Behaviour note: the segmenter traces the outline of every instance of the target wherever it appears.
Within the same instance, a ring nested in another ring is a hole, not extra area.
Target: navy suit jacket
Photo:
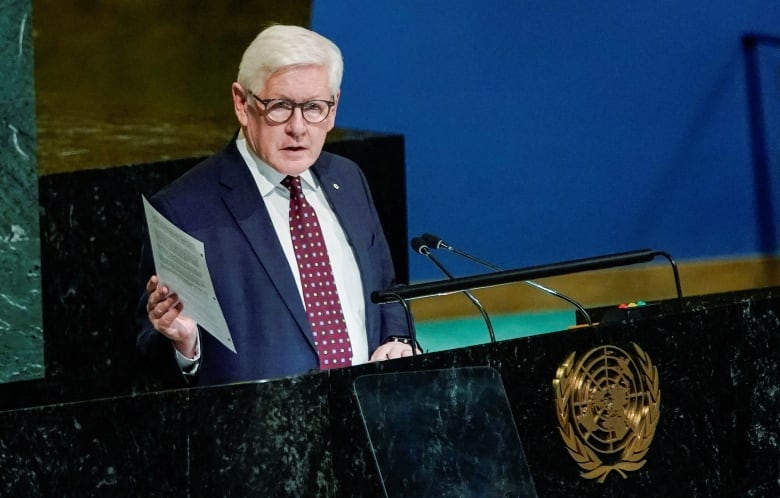
[[[206,258],[217,296],[238,353],[231,352],[209,334],[201,331],[201,364],[195,382],[201,386],[300,374],[318,368],[318,358],[312,334],[293,275],[255,182],[238,150],[234,139],[220,152],[202,162],[156,194],[150,201],[164,216],[183,230],[204,243]],[[370,301],[370,292],[394,286],[394,271],[389,249],[365,177],[357,165],[346,158],[323,152],[312,168],[351,245],[362,279],[364,294],[369,354],[391,335],[408,335],[406,316],[400,305],[376,305]],[[146,313],[146,294],[139,301],[137,316],[137,347],[150,360],[164,383],[173,386],[187,384],[176,363],[174,350],[169,340],[152,328]],[[153,262],[147,243],[144,249],[143,268],[145,280],[154,273]]]

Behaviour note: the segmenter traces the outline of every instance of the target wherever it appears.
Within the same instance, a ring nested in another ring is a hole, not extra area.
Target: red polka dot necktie
[[[350,366],[352,362],[352,352],[351,345],[326,246],[315,212],[304,196],[299,177],[288,176],[281,182],[290,192],[289,220],[291,237],[297,263],[307,315],[318,351],[320,368],[325,369]]]

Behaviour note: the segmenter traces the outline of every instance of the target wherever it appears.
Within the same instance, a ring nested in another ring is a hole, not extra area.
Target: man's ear
[[[234,82],[231,88],[234,107],[234,111],[238,120],[242,127],[246,126],[248,121],[247,108],[248,103],[247,100],[247,93],[238,82]]]
[[[328,131],[331,131],[335,126],[335,121],[339,102],[340,98],[340,91],[334,97],[334,104],[332,108],[328,117],[329,122]]]
[[[337,110],[340,98],[340,90],[334,97],[334,105],[331,111],[334,114],[334,116]]]

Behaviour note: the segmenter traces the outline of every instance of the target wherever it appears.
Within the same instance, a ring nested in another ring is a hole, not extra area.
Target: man
[[[343,62],[339,49],[324,37],[301,27],[276,25],[263,30],[244,52],[232,93],[234,110],[241,128],[226,148],[197,166],[154,196],[150,202],[174,224],[204,243],[208,267],[237,352],[233,354],[187,316],[187,305],[153,275],[148,281],[137,314],[139,348],[169,385],[212,384],[269,378],[410,355],[406,317],[400,305],[374,305],[369,298],[372,291],[393,286],[394,276],[389,250],[365,178],[353,161],[321,151],[328,132],[333,129],[339,101]],[[144,249],[146,275],[153,274],[150,251]],[[310,257],[318,258],[315,272],[306,269]],[[306,252],[323,245],[327,248],[311,256]],[[315,315],[333,316],[325,323]],[[318,298],[331,295],[324,303]]]

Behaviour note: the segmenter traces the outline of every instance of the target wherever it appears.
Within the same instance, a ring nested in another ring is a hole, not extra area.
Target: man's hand
[[[370,361],[380,361],[404,357],[412,355],[412,346],[399,341],[392,341],[383,344],[378,347],[371,356]],[[421,351],[418,348],[417,353],[421,355]]]
[[[147,283],[146,287],[148,294],[147,309],[148,317],[154,328],[156,330],[171,340],[178,351],[187,358],[194,358],[197,338],[197,325],[194,320],[182,314],[183,304],[178,299],[178,295],[172,292],[165,286],[159,286],[159,278],[154,274]]]

